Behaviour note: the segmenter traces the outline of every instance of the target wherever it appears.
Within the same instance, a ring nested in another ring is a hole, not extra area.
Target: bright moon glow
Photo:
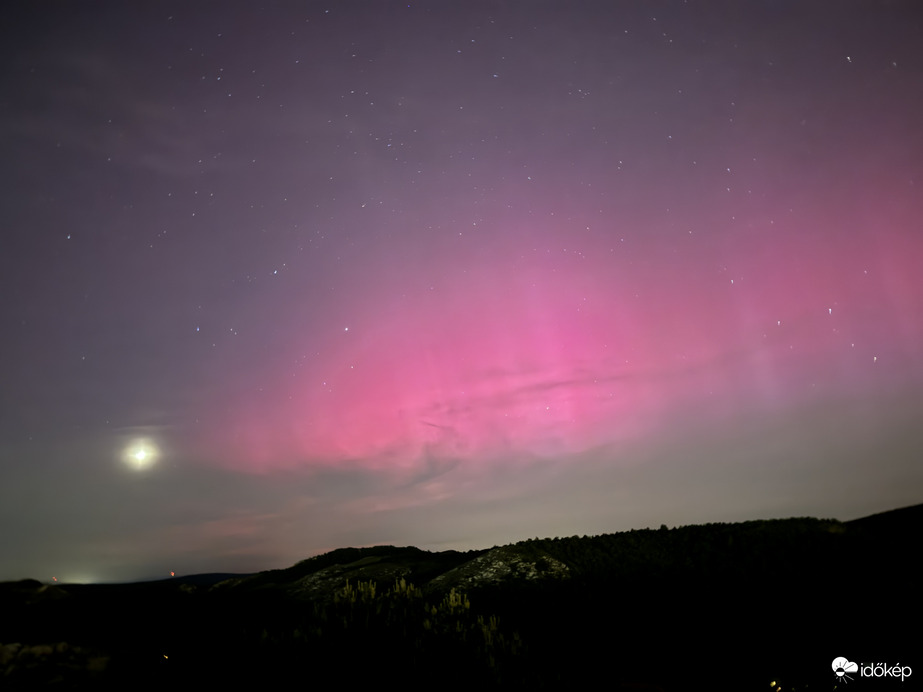
[[[122,458],[124,463],[134,470],[139,471],[147,470],[153,466],[157,459],[158,455],[158,451],[155,445],[151,441],[144,439],[138,439],[133,441],[123,449]]]

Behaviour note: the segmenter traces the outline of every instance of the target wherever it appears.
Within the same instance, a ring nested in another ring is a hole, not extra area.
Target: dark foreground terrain
[[[239,688],[250,683],[260,689],[317,686],[399,685],[401,689],[566,689],[683,690],[687,689],[784,690],[833,690],[838,681],[829,663],[836,657],[909,666],[915,671],[908,680],[854,680],[856,690],[916,688],[923,677],[923,653],[913,632],[921,617],[918,570],[914,565],[923,523],[923,504],[850,522],[806,518],[640,530],[600,536],[532,540],[482,551],[432,553],[409,547],[346,548],[312,558],[285,569],[244,576],[208,575],[124,585],[46,585],[30,580],[0,584],[0,689],[22,690],[51,686],[57,689]]]

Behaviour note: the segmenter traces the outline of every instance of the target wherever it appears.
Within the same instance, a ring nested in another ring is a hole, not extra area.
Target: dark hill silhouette
[[[107,585],[48,585],[32,580],[0,584],[0,664],[7,689],[29,689],[53,682],[59,690],[83,687],[121,689],[142,679],[152,686],[286,685],[320,675],[350,686],[396,678],[403,689],[555,689],[605,685],[613,689],[767,689],[771,681],[783,681],[783,689],[831,689],[834,678],[830,663],[834,657],[921,665],[903,623],[915,622],[921,614],[911,548],[923,525],[923,504],[848,522],[804,518],[636,530],[598,536],[536,539],[484,550],[430,552],[411,547],[342,548],[287,567],[251,575],[196,575],[153,582]]]
[[[923,526],[923,504],[919,504],[875,514],[846,522],[844,523],[852,529],[858,529],[869,532],[883,538],[895,538],[899,540],[909,539],[919,535],[919,531]]]

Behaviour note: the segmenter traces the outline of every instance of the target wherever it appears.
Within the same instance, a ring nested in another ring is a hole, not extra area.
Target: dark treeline
[[[210,588],[175,582],[100,586],[48,586],[33,582],[0,585],[0,662],[8,689],[28,689],[55,681],[60,690],[90,682],[97,688],[119,689],[142,678],[149,685],[282,686],[298,675],[320,675],[348,686],[398,681],[403,689],[555,689],[605,685],[608,689],[710,689],[766,690],[772,681],[785,690],[830,688],[834,656],[867,654],[897,663],[902,651],[896,621],[920,616],[915,575],[903,552],[916,529],[892,519],[847,523],[832,520],[790,519],[638,530],[609,535],[529,540],[491,550],[433,553],[413,548],[346,548],[300,562],[292,567],[229,580]],[[63,642],[69,651],[41,654],[30,645]]]

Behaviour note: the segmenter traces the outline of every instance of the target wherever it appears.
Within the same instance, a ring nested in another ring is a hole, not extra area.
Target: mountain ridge
[[[0,583],[0,670],[16,689],[30,689],[46,678],[117,688],[140,673],[166,685],[191,678],[265,684],[269,678],[280,682],[304,662],[339,665],[368,683],[399,659],[408,680],[441,679],[448,688],[545,689],[592,683],[598,674],[615,675],[615,688],[641,684],[664,690],[683,688],[685,672],[718,655],[723,667],[708,680],[712,688],[762,687],[768,682],[746,663],[754,650],[773,665],[773,674],[804,686],[826,671],[827,646],[843,640],[855,649],[912,662],[914,653],[897,635],[897,610],[850,608],[832,633],[830,605],[878,602],[884,597],[904,605],[900,618],[920,616],[915,573],[894,548],[923,529],[923,504],[845,522],[807,517],[639,529],[608,534],[537,539],[472,551],[428,551],[412,546],[346,547],[302,560],[289,567],[246,575],[192,575],[157,581],[108,585],[43,584],[35,580]],[[370,672],[353,671],[352,654],[359,647],[370,662]],[[465,660],[464,672],[443,679],[456,660]],[[604,662],[616,657],[617,675]]]

